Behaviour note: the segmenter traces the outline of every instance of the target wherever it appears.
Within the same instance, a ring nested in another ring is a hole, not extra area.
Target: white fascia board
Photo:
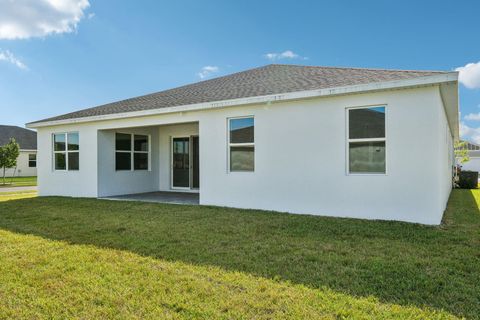
[[[186,105],[139,111],[102,115],[79,118],[29,123],[25,126],[29,128],[35,128],[69,124],[90,122],[138,117],[171,113],[193,111],[222,108],[246,105],[304,99],[319,97],[350,94],[375,91],[413,87],[438,84],[446,82],[458,81],[458,72],[447,73],[410,79],[390,81],[330,88],[294,92],[252,97],[233,99]]]
[[[443,105],[445,113],[451,133],[455,141],[459,140],[459,103],[458,86],[458,82],[450,82],[446,83],[439,84],[440,95]]]

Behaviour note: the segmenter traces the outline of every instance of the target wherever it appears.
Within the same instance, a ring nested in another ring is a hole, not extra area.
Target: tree
[[[5,179],[6,169],[16,167],[17,163],[17,159],[19,155],[19,148],[20,150],[19,144],[14,140],[16,139],[11,138],[9,142],[3,146],[0,146],[0,166],[3,170],[3,183],[5,186]]]
[[[470,159],[468,155],[467,141],[459,141],[455,143],[454,151],[455,153],[455,158],[462,164],[469,161]]]

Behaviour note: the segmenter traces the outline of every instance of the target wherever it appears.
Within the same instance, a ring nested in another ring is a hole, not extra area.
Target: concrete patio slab
[[[199,205],[199,193],[175,192],[149,192],[147,193],[131,194],[106,197],[99,198],[102,199],[112,200],[135,201],[162,203],[182,204],[189,205]]]

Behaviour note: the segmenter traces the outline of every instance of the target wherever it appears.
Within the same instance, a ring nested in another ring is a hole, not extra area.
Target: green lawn
[[[339,219],[222,208],[63,198],[35,198],[0,202],[0,317],[41,318],[88,318],[97,317],[207,319],[338,318],[365,319],[375,318],[420,319],[466,317],[472,319],[480,318],[480,190],[455,190],[451,197],[444,224],[439,228],[403,223]]]
[[[37,195],[37,191],[26,190],[16,191],[12,191],[6,192],[1,189],[0,190],[0,202],[5,201],[20,199],[36,197]]]
[[[15,178],[7,177],[5,179],[5,186],[3,183],[3,177],[0,177],[0,193],[2,187],[6,187],[25,186],[36,186],[37,184],[37,177],[13,177]]]

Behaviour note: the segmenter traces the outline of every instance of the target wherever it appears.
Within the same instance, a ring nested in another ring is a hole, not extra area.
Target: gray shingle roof
[[[14,138],[19,145],[20,145],[20,149],[37,150],[37,133],[34,131],[19,127],[18,126],[0,125],[0,146],[5,144],[9,142],[11,138]]]
[[[288,65],[273,64],[229,75],[195,83],[159,92],[103,105],[74,112],[38,121],[37,122],[61,120],[138,111],[226,100],[300,91],[331,88],[335,87],[380,82],[415,78],[445,73],[441,71],[421,71],[347,68]]]

